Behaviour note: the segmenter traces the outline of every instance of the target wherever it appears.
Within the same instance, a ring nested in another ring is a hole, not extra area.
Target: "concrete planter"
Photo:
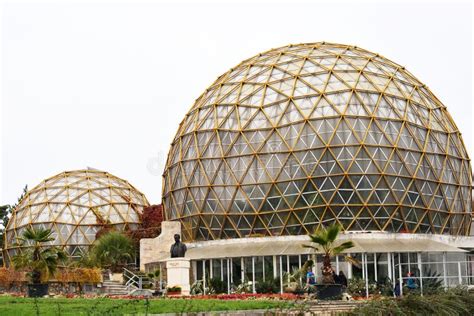
[[[317,299],[324,300],[340,300],[342,296],[342,285],[338,284],[317,284],[316,286],[315,284]]]
[[[46,295],[48,295],[49,285],[50,284],[44,283],[46,284],[41,284],[37,283],[39,284],[28,284],[28,297],[42,297]]]

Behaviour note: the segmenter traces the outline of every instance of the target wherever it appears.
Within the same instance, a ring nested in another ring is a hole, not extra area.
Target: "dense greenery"
[[[280,279],[278,278],[268,278],[264,281],[262,280],[257,282],[255,288],[257,293],[268,293],[272,294],[279,293],[280,291]]]
[[[353,241],[348,241],[335,245],[337,238],[341,230],[341,226],[337,224],[333,224],[325,229],[321,229],[317,230],[314,234],[310,234],[309,237],[312,244],[310,245],[303,245],[303,247],[310,248],[316,251],[323,251],[323,265],[321,269],[322,271],[322,282],[326,284],[330,284],[334,283],[334,279],[332,275],[331,258],[340,254],[344,251],[354,247]],[[357,265],[358,263],[355,259],[349,256],[346,256],[346,261],[351,262]],[[316,243],[316,246],[312,245]]]
[[[470,293],[466,290],[461,288],[457,288],[435,294],[422,296],[414,294],[410,294],[398,299],[392,298],[387,298],[375,299],[355,309],[350,315],[389,315],[393,316],[400,315],[418,315],[463,316],[474,315],[474,293]]]
[[[60,315],[64,316],[89,315],[108,315],[141,314],[139,315],[166,313],[178,313],[208,311],[242,310],[261,309],[285,309],[291,307],[291,303],[280,301],[250,300],[207,300],[175,299],[129,300],[101,298],[91,299],[84,299],[80,298],[72,299],[66,299],[60,298],[56,299],[48,298],[43,298],[35,300],[30,298],[18,298],[6,296],[0,296],[0,315],[5,316],[24,316],[37,315],[37,310],[39,315]]]
[[[3,249],[4,239],[4,235],[7,224],[12,214],[14,209],[16,208],[18,204],[24,197],[27,193],[28,189],[26,184],[21,195],[18,199],[16,203],[13,205],[6,205],[0,206],[0,244]]]
[[[22,236],[17,238],[20,246],[30,246],[27,248],[23,249],[21,253],[13,257],[12,261],[15,269],[23,269],[29,271],[29,275],[31,279],[32,283],[39,283],[42,281],[47,281],[50,275],[54,275],[58,265],[66,260],[67,256],[60,247],[47,245],[45,244],[55,239],[52,235],[52,231],[48,229],[29,227],[24,231]]]
[[[291,292],[297,294],[301,294],[305,290],[306,282],[306,275],[308,268],[313,267],[314,264],[312,260],[307,260],[302,266],[301,268],[295,268],[292,272],[288,273],[288,272],[283,274],[283,287],[285,292]]]
[[[95,241],[90,251],[90,254],[82,259],[84,261],[84,265],[91,264],[103,268],[110,268],[114,272],[121,272],[123,267],[125,267],[128,263],[133,262],[135,251],[133,242],[130,238],[119,232],[115,231],[110,231]]]
[[[214,277],[215,278],[210,278],[208,282],[209,290],[208,294],[216,294],[227,293],[227,282],[222,281],[220,278]]]

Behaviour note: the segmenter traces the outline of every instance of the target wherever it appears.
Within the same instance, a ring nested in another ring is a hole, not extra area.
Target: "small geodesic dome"
[[[52,229],[55,240],[50,243],[61,246],[72,256],[78,256],[94,242],[97,232],[106,224],[118,230],[135,229],[140,222],[140,215],[144,207],[149,206],[147,199],[143,194],[126,181],[104,171],[92,170],[66,171],[42,181],[39,185],[28,191],[13,212],[12,216],[7,225],[4,249],[7,261],[20,250],[16,243],[18,238],[28,226]]]

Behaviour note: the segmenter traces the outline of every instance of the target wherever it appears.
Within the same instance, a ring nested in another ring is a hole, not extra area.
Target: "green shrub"
[[[393,285],[391,280],[387,277],[386,277],[381,280],[377,281],[376,285],[377,289],[377,293],[383,296],[385,296],[389,297],[393,296]]]
[[[444,291],[443,282],[441,275],[441,274],[437,272],[430,269],[423,273],[423,293],[426,294],[436,294],[441,292]]]
[[[223,281],[219,278],[212,278],[208,280],[209,294],[216,294],[227,293],[227,283]]]
[[[347,289],[348,293],[352,295],[353,296],[366,296],[366,284],[364,279],[358,278],[353,278],[348,280],[348,284]],[[369,290],[369,294],[380,294],[380,289],[379,289],[377,284],[373,281],[369,281],[368,284]],[[386,290],[384,287],[384,291]]]
[[[167,292],[181,292],[181,287],[179,286],[172,286],[174,287],[169,287],[167,288]]]
[[[421,296],[414,294],[409,294],[397,299],[391,298],[375,299],[356,308],[350,315],[418,315],[463,316],[474,315],[474,293],[469,293],[465,288],[456,288],[437,294]]]
[[[279,293],[280,289],[280,279],[278,278],[269,278],[271,279],[267,279],[264,281],[258,281],[256,284],[255,288],[257,293],[265,293],[263,294],[271,293],[269,294]]]
[[[198,280],[191,285],[190,294],[193,295],[200,295],[204,294],[204,288],[202,280]]]

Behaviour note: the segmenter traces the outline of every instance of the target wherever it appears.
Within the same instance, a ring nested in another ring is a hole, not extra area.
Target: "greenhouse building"
[[[18,239],[27,227],[51,229],[54,240],[50,243],[59,246],[65,250],[70,257],[80,257],[94,241],[99,230],[106,226],[122,231],[136,228],[140,222],[139,215],[144,207],[149,205],[146,197],[126,181],[103,171],[90,169],[63,172],[43,181],[25,194],[16,207],[6,227],[6,238],[4,248],[4,258],[7,264],[12,257],[28,245],[19,246]]]
[[[355,247],[347,251],[362,263],[358,267],[344,261],[344,255],[334,258],[333,266],[348,276],[376,282],[402,282],[408,272],[412,272],[422,285],[437,277],[446,286],[474,284],[474,239],[472,235],[472,172],[469,158],[459,130],[443,103],[421,82],[403,67],[375,53],[353,46],[321,42],[286,46],[261,53],[242,62],[219,77],[196,101],[182,121],[172,142],[164,172],[162,197],[165,215],[161,237],[141,240],[141,266],[149,270],[169,257],[170,233],[180,233],[188,248],[186,256],[191,262],[191,279],[206,282],[211,278],[219,278],[227,284],[228,291],[242,283],[249,283],[255,292],[256,283],[272,278],[279,279],[282,292],[286,275],[312,258],[316,263],[314,270],[319,275],[323,256],[301,246],[308,243],[308,234],[332,224],[339,224],[342,228],[341,240],[353,240]]]

